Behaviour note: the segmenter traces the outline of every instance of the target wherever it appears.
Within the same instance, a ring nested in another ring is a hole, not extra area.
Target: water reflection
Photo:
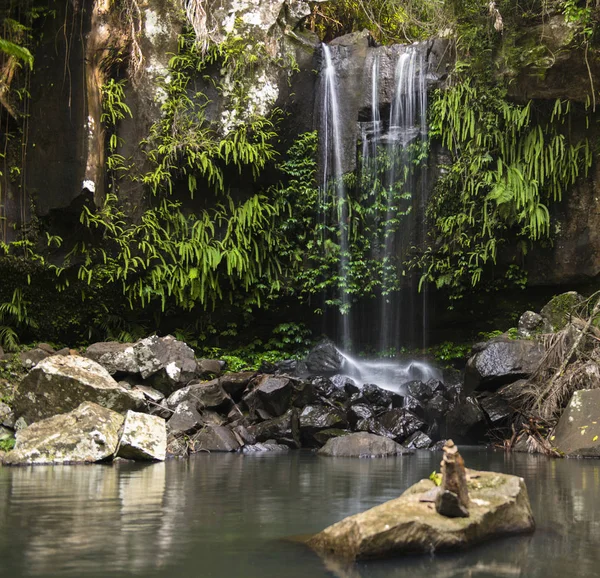
[[[597,545],[600,535],[600,462],[585,460],[551,460],[541,457],[466,450],[465,457],[470,466],[525,476],[538,526],[534,536],[506,539],[453,555],[407,558],[347,566],[333,560],[321,560],[305,547],[285,540],[287,536],[313,533],[342,518],[398,496],[404,489],[439,466],[440,454],[418,452],[415,456],[380,460],[329,459],[298,451],[285,456],[200,455],[188,461],[172,461],[156,465],[72,466],[0,469],[0,560],[0,576],[157,576],[237,578],[295,578],[335,576],[342,578],[417,577],[533,577],[596,576],[600,561]]]

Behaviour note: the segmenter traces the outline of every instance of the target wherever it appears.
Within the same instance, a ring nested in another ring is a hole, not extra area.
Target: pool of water
[[[343,518],[398,496],[405,488],[439,468],[441,453],[419,452],[413,456],[383,459],[322,458],[307,452],[294,452],[287,455],[197,455],[188,460],[142,466],[135,464],[17,468],[0,468],[0,576],[154,577],[247,578],[418,578],[483,577],[564,578],[600,576],[600,460],[552,460],[544,457],[466,449],[462,452],[469,467],[515,474],[525,477],[538,527],[534,535],[489,542],[463,554],[403,558],[345,566],[324,561],[303,546],[286,539],[291,536],[314,533]]]

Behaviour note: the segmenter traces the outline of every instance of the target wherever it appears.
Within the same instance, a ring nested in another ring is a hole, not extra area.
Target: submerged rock
[[[436,487],[432,480],[422,480],[405,491],[400,497],[338,522],[310,539],[308,545],[324,556],[331,556],[352,560],[387,557],[396,555],[420,553],[429,554],[435,551],[456,551],[496,537],[532,532],[535,525],[524,480],[518,477],[492,472],[471,472],[467,487],[471,498],[469,518],[451,518],[437,514],[429,496]]]
[[[68,412],[78,407],[83,401],[89,401],[118,412],[138,409],[144,405],[144,395],[140,392],[126,389],[117,383],[103,367],[90,359],[74,355],[68,356],[52,356],[41,361],[23,378],[15,393],[13,407],[17,416],[24,418],[28,424],[54,415]]]
[[[130,411],[128,411],[125,417],[125,421],[123,425],[117,456],[127,459],[136,460],[149,460],[164,461],[166,456],[167,436],[165,422],[161,417]]]
[[[50,464],[96,462],[111,458],[116,452],[119,441],[119,434],[125,418],[120,414],[91,402],[85,402],[73,411],[52,417],[35,423],[17,432],[15,449],[5,457],[5,463],[13,465],[26,464]]]
[[[323,448],[318,451],[318,455],[334,457],[380,457],[411,454],[413,452],[388,438],[365,432],[359,432],[343,436],[329,439]]]

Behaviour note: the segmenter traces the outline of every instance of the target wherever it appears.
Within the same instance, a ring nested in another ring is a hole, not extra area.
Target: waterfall
[[[322,154],[323,180],[320,201],[320,207],[327,207],[331,203],[331,209],[322,216],[326,225],[332,221],[337,224],[340,256],[339,261],[339,277],[340,281],[339,294],[341,317],[341,341],[344,348],[349,348],[351,340],[351,328],[349,311],[350,307],[350,302],[346,286],[349,261],[348,228],[348,205],[346,191],[343,181],[342,158],[342,122],[337,91],[338,81],[336,70],[331,55],[331,49],[323,43],[324,67],[322,71],[323,94],[321,115],[322,123]]]

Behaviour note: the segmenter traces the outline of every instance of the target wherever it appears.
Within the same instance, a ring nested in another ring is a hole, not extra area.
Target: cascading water
[[[322,71],[323,97],[321,117],[322,121],[322,154],[323,180],[321,192],[320,205],[324,209],[323,221],[328,225],[331,219],[337,224],[340,256],[339,263],[339,274],[340,284],[339,293],[341,316],[341,340],[344,347],[350,347],[350,321],[349,312],[350,306],[348,294],[345,286],[349,262],[348,231],[347,227],[348,219],[348,207],[346,191],[343,181],[342,158],[342,124],[337,89],[338,80],[330,49],[325,43],[323,47],[324,67]]]

